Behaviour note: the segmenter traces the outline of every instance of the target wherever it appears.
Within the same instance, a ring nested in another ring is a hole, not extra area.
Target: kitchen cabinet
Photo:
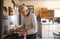
[[[54,9],[54,17],[60,17],[60,9],[56,9],[55,11]]]
[[[60,24],[57,24],[56,28],[56,32],[60,33]]]
[[[53,24],[47,24],[45,25],[46,24],[42,25],[42,37],[45,38],[43,37],[48,37],[51,38],[49,37],[54,38],[53,33],[56,28],[57,25]]]
[[[48,37],[48,25],[42,25],[42,37]]]
[[[40,10],[40,17],[43,18],[53,18],[54,16],[54,10],[51,10],[45,9],[44,8]]]

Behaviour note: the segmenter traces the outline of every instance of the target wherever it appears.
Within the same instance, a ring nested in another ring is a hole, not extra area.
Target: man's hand
[[[20,33],[22,34],[20,35],[24,36],[28,33],[24,31]]]
[[[20,32],[21,36],[25,36],[27,34],[27,31],[25,29],[21,29],[19,27],[15,29],[10,29],[10,33],[18,33],[19,34]],[[19,33],[18,32],[19,32]]]
[[[14,29],[14,32],[19,32],[20,30],[19,26],[18,28]]]

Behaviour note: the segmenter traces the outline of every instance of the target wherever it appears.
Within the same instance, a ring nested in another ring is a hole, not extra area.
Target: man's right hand
[[[24,36],[27,34],[24,30],[22,33],[21,31],[21,35]]]

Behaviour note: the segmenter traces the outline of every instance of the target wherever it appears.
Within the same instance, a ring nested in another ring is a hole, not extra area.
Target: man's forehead
[[[24,10],[28,10],[28,7],[25,6],[20,9]]]
[[[21,11],[25,11],[27,9],[21,9]]]

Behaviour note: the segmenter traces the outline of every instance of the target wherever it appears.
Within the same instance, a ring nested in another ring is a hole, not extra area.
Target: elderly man
[[[34,14],[29,12],[28,8],[25,6],[23,6],[20,8],[21,12],[21,23],[23,26],[24,32],[21,33],[23,36],[26,35],[26,39],[36,39],[37,27],[37,22],[36,18]],[[23,38],[23,37],[22,36],[22,38]]]

